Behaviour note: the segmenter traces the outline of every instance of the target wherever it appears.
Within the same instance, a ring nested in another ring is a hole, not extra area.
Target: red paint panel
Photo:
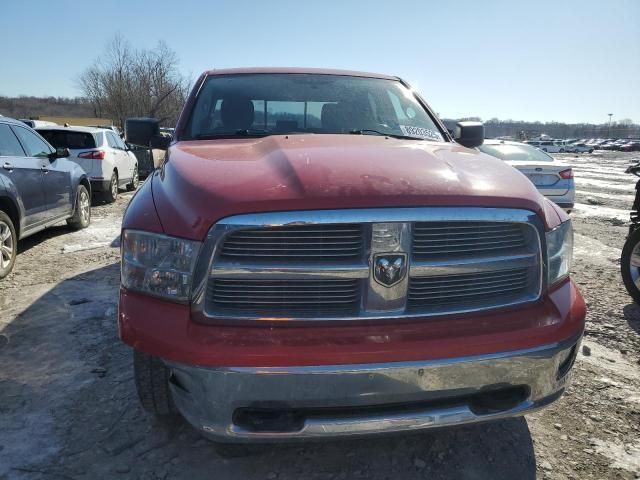
[[[172,146],[162,174],[153,177],[154,202],[166,234],[201,240],[215,222],[230,215],[246,213],[324,209],[441,206],[518,208],[534,211],[549,225],[557,222],[557,215],[531,183],[503,161],[456,144],[394,139],[372,136],[326,135],[283,135],[254,139],[232,139],[208,141],[184,141]],[[136,220],[126,217],[127,223],[134,224]]]
[[[433,318],[418,318],[353,325],[342,324],[335,326],[316,324],[297,326],[259,324],[255,326],[224,326],[202,325],[191,320],[189,307],[122,290],[120,294],[119,327],[122,340],[134,348],[177,362],[207,366],[290,366],[371,363],[428,360],[498,352],[534,347],[566,339],[584,329],[586,309],[581,295],[572,281],[567,280],[533,305],[489,313]]]

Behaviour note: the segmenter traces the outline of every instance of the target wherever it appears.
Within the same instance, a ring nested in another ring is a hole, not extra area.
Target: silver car
[[[497,140],[485,140],[484,144],[477,148],[483,152],[505,161],[527,176],[541,193],[564,209],[569,211],[573,208],[575,196],[575,185],[572,167],[567,164],[559,162],[547,153],[528,144],[517,142]]]

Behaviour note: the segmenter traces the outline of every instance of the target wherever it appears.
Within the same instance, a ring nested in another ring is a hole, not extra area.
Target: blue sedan
[[[33,130],[21,122],[0,116],[0,279],[6,277],[11,271],[15,263],[18,240],[26,237],[64,220],[74,229],[86,228],[90,224],[91,214],[91,187],[84,170],[75,163],[66,159],[69,154],[68,149],[55,149]]]

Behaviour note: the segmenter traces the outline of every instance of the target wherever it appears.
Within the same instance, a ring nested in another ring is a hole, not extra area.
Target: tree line
[[[532,122],[512,120],[501,120],[493,118],[484,122],[486,138],[492,138],[506,136],[523,140],[545,134],[555,138],[640,138],[640,125],[633,123],[631,119],[624,119],[612,122],[610,127],[608,122],[600,124],[580,123],[544,122]],[[458,121],[465,120],[482,120],[476,117],[459,119],[444,119],[443,122],[448,128],[453,129]]]

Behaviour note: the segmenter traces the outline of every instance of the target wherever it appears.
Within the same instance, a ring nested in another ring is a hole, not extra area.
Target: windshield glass
[[[531,146],[523,144],[522,145],[500,144],[484,144],[477,148],[479,148],[483,152],[503,160],[520,161],[539,161],[550,162],[554,160],[551,156],[540,150]]]
[[[340,134],[356,133],[365,134],[387,134],[443,142],[443,136],[427,112],[416,99],[412,92],[398,81],[382,79],[347,76],[312,74],[243,74],[231,75],[209,76],[198,95],[183,138],[196,139],[248,135],[261,135],[293,133]]]

